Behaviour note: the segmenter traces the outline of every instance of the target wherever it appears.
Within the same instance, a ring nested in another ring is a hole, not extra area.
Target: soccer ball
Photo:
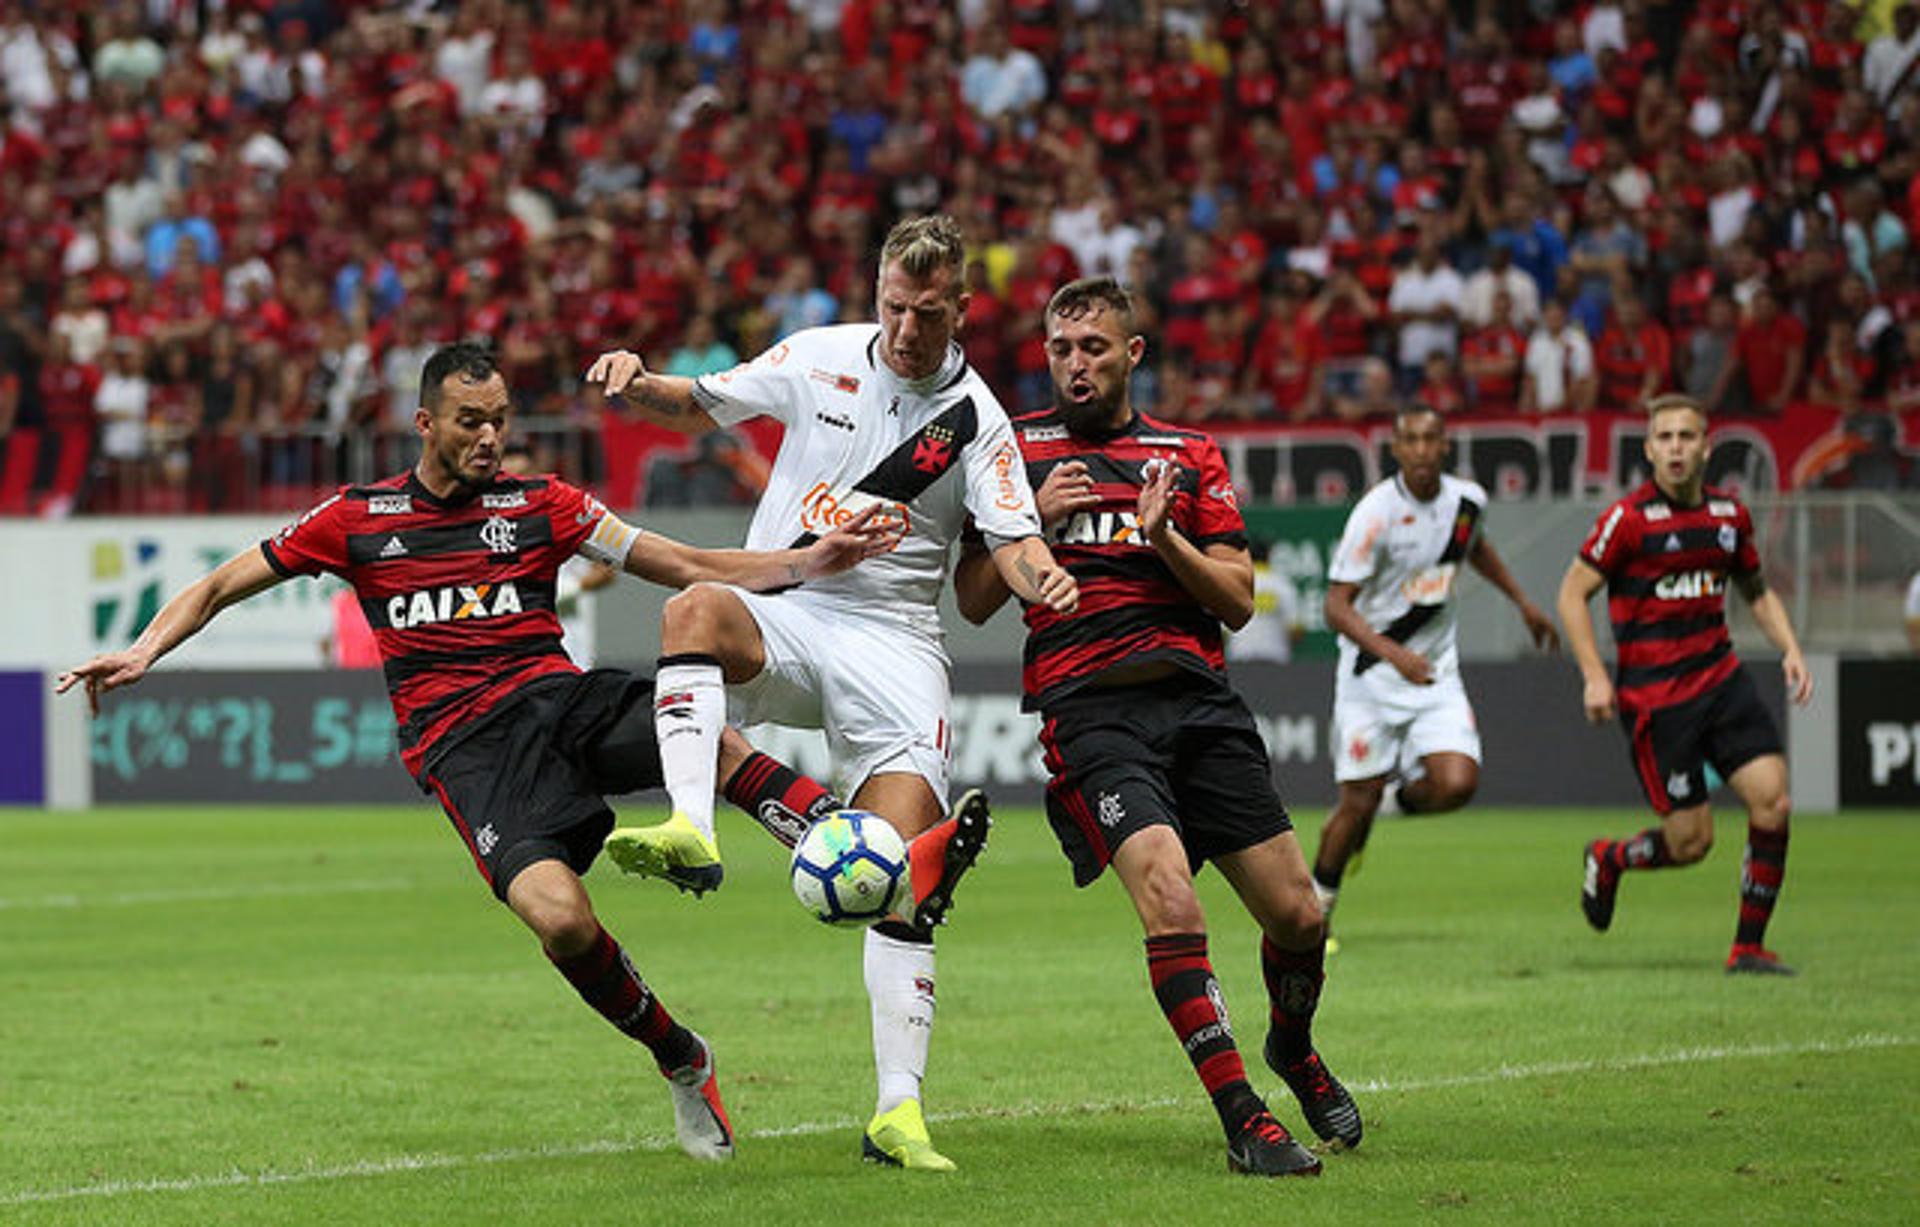
[[[885,917],[911,898],[906,844],[892,825],[877,815],[862,810],[844,809],[829,814],[812,825],[795,848],[791,864],[791,885],[802,906],[823,923],[863,927]]]

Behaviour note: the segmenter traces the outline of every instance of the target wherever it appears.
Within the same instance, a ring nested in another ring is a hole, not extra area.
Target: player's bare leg
[[[505,902],[540,940],[544,951],[582,998],[622,1033],[647,1046],[669,1086],[680,1145],[693,1158],[724,1161],[733,1155],[733,1133],[718,1091],[711,1048],[701,1037],[675,1021],[639,976],[627,954],[599,923],[582,882],[566,864],[550,859],[533,862],[512,879]]]
[[[1337,802],[1321,829],[1310,883],[1319,900],[1322,910],[1329,918],[1336,904],[1341,883],[1351,858],[1364,845],[1380,806],[1389,777],[1383,774],[1369,779],[1339,782]]]
[[[668,600],[662,615],[662,651],[655,683],[656,742],[673,813],[667,822],[648,827],[621,828],[610,834],[604,847],[610,859],[626,873],[661,878],[697,896],[722,884],[724,872],[714,835],[713,809],[718,777],[716,764],[726,718],[725,684],[749,680],[765,666],[764,646],[757,623],[734,592],[718,585],[696,584]]]
[[[1621,875],[1630,870],[1653,870],[1692,864],[1704,859],[1713,844],[1713,823],[1710,805],[1704,803],[1669,812],[1658,827],[1651,827],[1623,840],[1601,839],[1588,844],[1583,852],[1582,911],[1595,931],[1607,931],[1615,909]]]
[[[920,1105],[935,1012],[935,953],[932,933],[895,916],[866,929],[863,957],[864,978],[870,1001],[877,1090],[875,1113],[863,1137],[863,1154],[869,1161],[921,1171],[949,1171],[956,1166],[932,1147]],[[881,815],[912,845],[917,836],[939,824],[944,814],[941,802],[925,779],[915,773],[891,771],[870,775],[854,796],[853,806]]]
[[[1764,936],[1783,881],[1788,844],[1791,805],[1786,760],[1779,754],[1766,754],[1751,760],[1734,771],[1727,781],[1748,809],[1748,836],[1741,866],[1739,923],[1726,966],[1728,973],[1790,975],[1795,973],[1764,946]]]
[[[1214,1105],[1227,1138],[1229,1167],[1253,1175],[1318,1175],[1320,1162],[1286,1132],[1251,1085],[1224,1012],[1223,999],[1208,956],[1205,918],[1194,887],[1185,849],[1173,827],[1155,824],[1134,832],[1116,849],[1111,863],[1138,913],[1145,935],[1145,951],[1154,995]],[[1306,882],[1298,882],[1316,922],[1319,913]]]
[[[1461,808],[1469,802],[1477,789],[1480,765],[1469,755],[1453,751],[1440,751],[1423,756],[1421,760],[1422,774],[1398,788],[1397,796],[1402,812],[1409,815],[1446,813]]]
[[[1312,1042],[1311,1028],[1324,981],[1324,962],[1327,942],[1324,916],[1296,837],[1288,831],[1236,853],[1217,858],[1216,863],[1262,930],[1261,963],[1269,998],[1269,1027],[1263,1050],[1265,1062],[1293,1091],[1311,1128],[1322,1139],[1350,1149],[1360,1143],[1363,1130],[1361,1116],[1350,1094],[1328,1069]]]

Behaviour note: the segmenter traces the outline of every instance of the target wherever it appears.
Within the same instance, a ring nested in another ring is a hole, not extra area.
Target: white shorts
[[[928,783],[944,810],[947,803],[952,735],[948,720],[951,703],[950,665],[938,630],[925,630],[897,617],[863,613],[843,602],[798,589],[778,594],[760,594],[732,587],[760,628],[766,660],[765,668],[749,682],[729,687],[729,721],[737,726],[765,723],[824,730],[837,793],[850,800],[869,777],[885,771],[918,774]]]
[[[1384,661],[1360,676],[1344,673],[1337,679],[1329,748],[1337,783],[1364,780],[1395,774],[1410,777],[1423,757],[1440,752],[1460,753],[1480,762],[1481,744],[1474,714],[1458,673],[1443,676],[1427,687],[1408,684]]]

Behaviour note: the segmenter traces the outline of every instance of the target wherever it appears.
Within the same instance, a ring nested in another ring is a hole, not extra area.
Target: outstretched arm
[[[260,547],[252,547],[235,556],[170,599],[129,648],[102,654],[61,674],[56,681],[56,693],[63,693],[84,681],[91,709],[97,713],[100,694],[138,682],[158,659],[198,632],[223,609],[278,584],[284,578],[271,567]]]
[[[709,549],[688,545],[656,533],[638,531],[625,555],[624,570],[634,575],[675,589],[704,581],[727,583],[756,591],[793,585],[843,572],[862,561],[895,548],[905,527],[897,518],[877,518],[878,506],[871,506],[806,547],[781,550]]]
[[[1605,575],[1583,559],[1576,559],[1570,566],[1563,580],[1558,597],[1557,608],[1566,639],[1583,676],[1583,707],[1590,722],[1600,723],[1612,717],[1615,710],[1614,687],[1600,656],[1590,610],[1591,597],[1605,584]]]
[[[1783,653],[1782,665],[1788,695],[1796,705],[1805,705],[1812,696],[1812,680],[1807,668],[1789,615],[1779,596],[1766,586],[1762,577],[1756,574],[1738,578],[1736,582],[1749,602],[1755,623],[1771,643]]]
[[[604,352],[593,362],[586,375],[586,382],[601,384],[606,397],[623,399],[639,411],[643,419],[681,433],[699,435],[718,429],[718,424],[693,398],[693,379],[650,372],[638,354],[624,350]]]
[[[1536,648],[1548,651],[1558,651],[1560,644],[1559,635],[1551,618],[1530,601],[1484,533],[1477,540],[1469,556],[1470,565],[1511,600],[1520,613]]]

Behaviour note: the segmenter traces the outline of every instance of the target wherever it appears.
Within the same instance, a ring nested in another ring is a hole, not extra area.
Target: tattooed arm
[[[1043,540],[1037,535],[1003,543],[991,551],[991,558],[995,569],[1012,594],[1029,603],[1042,603],[1062,614],[1072,614],[1077,607],[1079,598],[1077,583],[1069,572],[1058,564]]]
[[[608,399],[620,398],[637,410],[644,420],[685,434],[705,434],[718,428],[717,422],[693,399],[693,380],[684,377],[664,375],[647,370],[641,357],[629,350],[602,352],[586,373],[586,382],[601,384]]]

